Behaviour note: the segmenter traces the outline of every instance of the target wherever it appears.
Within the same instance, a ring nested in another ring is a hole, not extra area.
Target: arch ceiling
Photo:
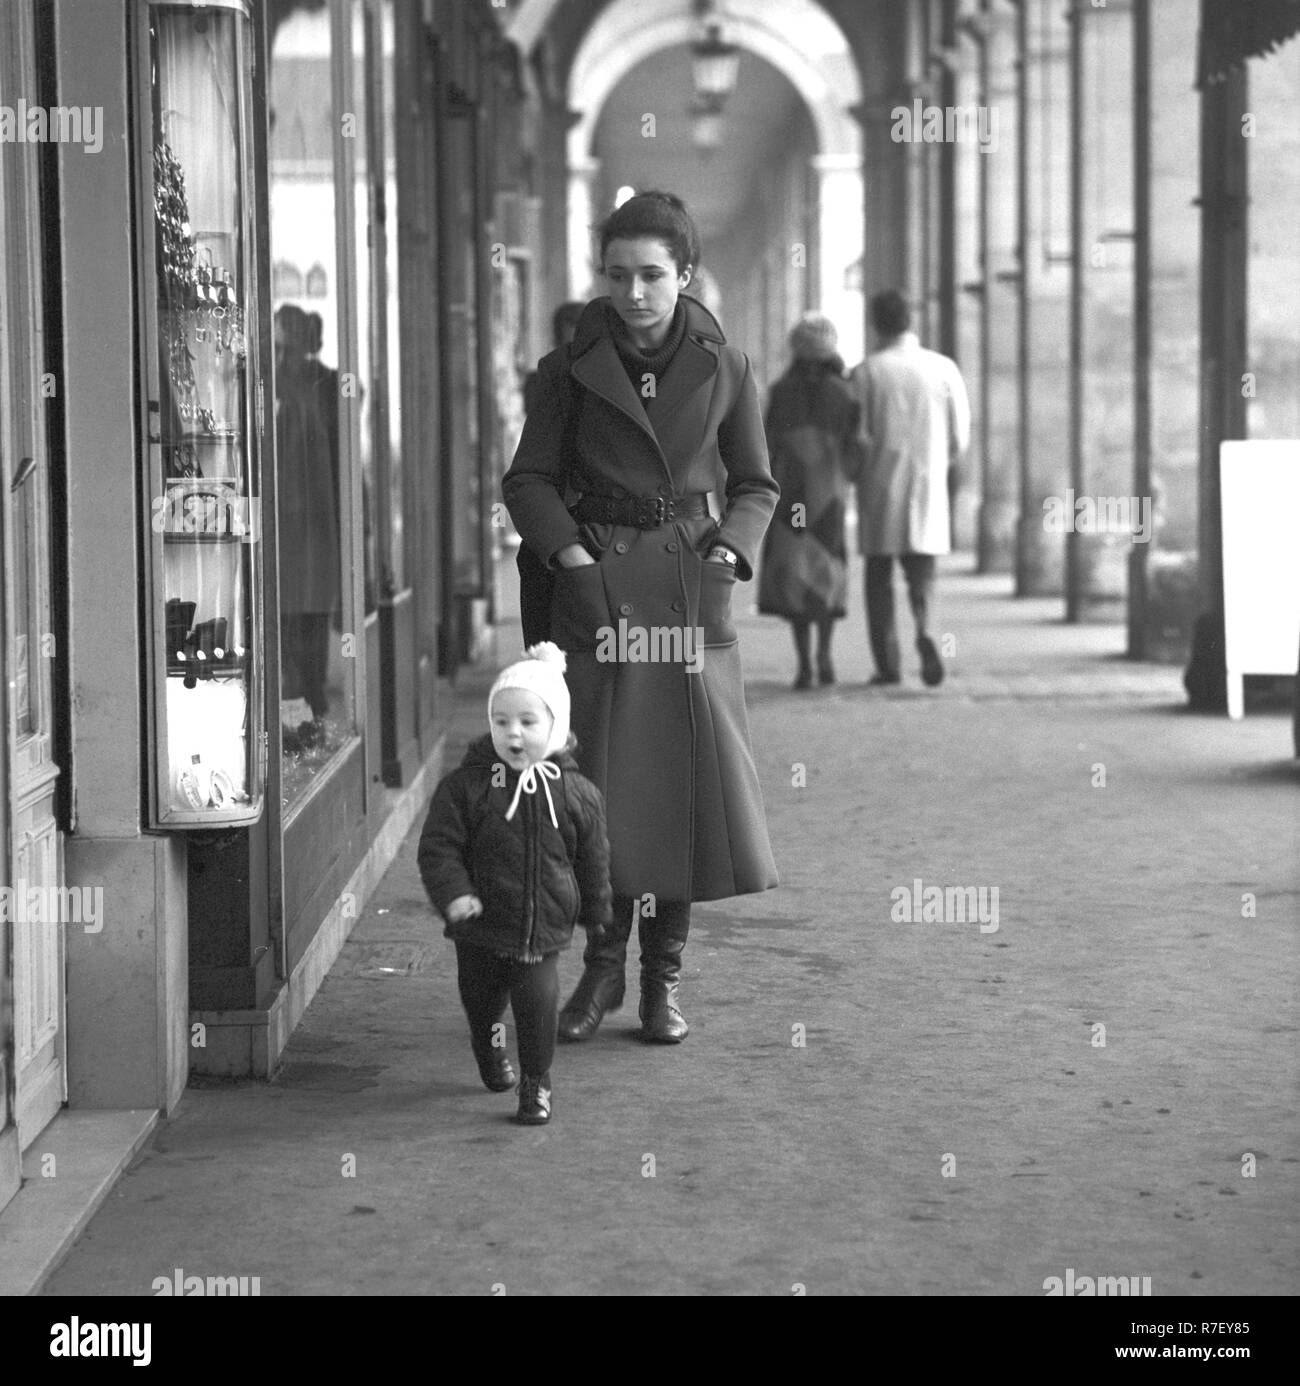
[[[858,129],[848,109],[862,100],[857,70],[842,31],[822,7],[811,0],[724,0],[722,18],[725,37],[771,64],[790,82],[810,110],[821,154],[852,156],[859,152]],[[628,72],[658,50],[690,43],[700,28],[689,0],[661,0],[648,19],[644,0],[613,0],[587,30],[574,56],[569,79],[569,105],[580,117],[569,133],[569,163],[576,168],[590,158],[595,127],[606,99]]]
[[[616,188],[625,183],[637,189],[665,186],[684,198],[704,238],[706,261],[712,258],[709,248],[751,204],[765,168],[781,150],[793,144],[811,154],[816,140],[807,111],[793,87],[775,68],[749,52],[742,53],[738,84],[724,116],[722,146],[710,156],[700,156],[692,145],[690,112],[693,90],[688,53],[682,46],[657,50],[631,69],[603,103],[593,134],[591,151],[600,167],[592,188],[598,213],[608,212]],[[655,113],[655,138],[642,138],[644,114]]]

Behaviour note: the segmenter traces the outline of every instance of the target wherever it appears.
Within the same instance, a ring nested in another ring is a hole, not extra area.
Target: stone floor
[[[785,627],[749,614],[741,620],[753,738],[783,885],[768,894],[697,906],[682,988],[692,1035],[676,1049],[637,1044],[634,1008],[612,1016],[592,1042],[558,1051],[552,1125],[516,1128],[513,1098],[479,1086],[455,989],[452,953],[424,902],[411,840],[365,912],[272,1081],[195,1086],[134,1163],[45,1288],[48,1295],[150,1294],[156,1277],[258,1276],[260,1293],[791,1294],[915,1293],[1041,1295],[1050,1276],[1149,1276],[1154,1294],[1293,1294],[1300,1291],[1298,1049],[1300,779],[1284,714],[1256,714],[1239,723],[1187,713],[1177,669],[1126,662],[1119,627],[1062,625],[1059,601],[1010,601],[1006,579],[975,577],[956,559],[943,572],[937,630],[953,638],[945,686],[870,690],[860,594],[838,640],[839,685],[796,695]],[[985,924],[902,918],[915,883],[983,890]],[[478,729],[487,670],[467,676],[449,755]],[[504,626],[500,658],[516,655],[517,633]],[[567,987],[580,968],[576,951],[562,963]]]

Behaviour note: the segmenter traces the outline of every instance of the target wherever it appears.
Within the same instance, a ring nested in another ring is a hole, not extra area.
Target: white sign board
[[[1300,657],[1300,440],[1223,441],[1220,446],[1220,461],[1228,712],[1232,718],[1242,717],[1244,674],[1295,674]]]

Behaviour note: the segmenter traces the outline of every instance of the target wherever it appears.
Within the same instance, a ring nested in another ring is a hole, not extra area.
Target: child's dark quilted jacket
[[[497,757],[489,734],[470,744],[461,766],[443,779],[434,794],[418,848],[419,870],[430,899],[445,919],[448,905],[459,896],[476,894],[484,905],[483,915],[445,927],[446,936],[529,962],[568,946],[574,926],[603,927],[611,921],[611,901],[604,803],[599,790],[581,774],[567,749],[548,758],[560,767],[563,776],[547,781],[559,826],[553,826],[544,790],[521,794],[514,817],[508,822],[505,816],[515,792],[519,774]]]

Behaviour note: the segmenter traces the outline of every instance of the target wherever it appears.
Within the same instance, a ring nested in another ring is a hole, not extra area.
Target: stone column
[[[67,929],[67,1087],[71,1108],[173,1109],[183,1092],[190,1066],[186,833],[147,833],[141,818],[147,760],[141,741],[141,712],[146,700],[145,644],[137,609],[144,580],[137,468],[147,453],[137,432],[138,362],[129,347],[106,351],[105,343],[126,342],[136,309],[132,240],[104,229],[129,227],[137,211],[131,140],[118,137],[93,156],[68,143],[60,147],[63,355],[59,389],[65,401],[66,463],[71,484],[66,507],[68,626],[73,714],[66,751],[76,768],[76,824],[64,841],[66,880],[102,886],[105,909],[98,933]],[[124,45],[129,6],[97,0],[58,0],[53,14],[63,90],[102,110],[105,130],[130,131],[128,71]],[[235,902],[247,943],[247,897]]]
[[[1018,215],[1017,101],[1019,56],[1016,11],[1007,0],[995,0],[983,17],[982,105],[987,108],[990,133],[997,128],[987,152],[981,151],[984,216],[985,375],[980,426],[983,444],[982,496],[978,529],[978,567],[981,572],[1009,572],[1014,567],[1022,437],[1019,388],[1019,300],[1021,285]]]
[[[568,167],[568,285],[567,298],[583,300],[590,296],[596,276],[593,241],[593,231],[596,218],[597,196],[601,164],[598,159],[588,158]]]
[[[985,373],[984,346],[986,338],[983,251],[983,190],[985,166],[991,155],[980,154],[977,144],[959,143],[953,149],[953,180],[950,219],[953,230],[954,277],[952,354],[962,372],[975,414],[969,452],[960,468],[951,506],[954,548],[969,551],[977,549],[984,463]],[[957,24],[952,82],[953,105],[962,108],[978,108],[982,95],[982,31],[967,21]]]
[[[1199,302],[1197,292],[1199,267],[1198,164],[1198,96],[1188,79],[1196,58],[1198,9],[1179,0],[1137,0],[1134,35],[1138,64],[1139,117],[1145,115],[1146,135],[1134,143],[1141,156],[1136,174],[1138,254],[1134,313],[1141,330],[1137,333],[1134,495],[1151,497],[1152,532],[1149,543],[1134,544],[1130,559],[1129,653],[1135,657],[1180,662],[1186,657],[1196,610]]]
[[[1069,26],[1062,5],[1022,6],[1023,60],[1021,92],[1021,181],[1019,215],[1024,277],[1021,310],[1020,407],[1024,423],[1020,476],[1020,517],[1017,529],[1016,594],[1020,596],[1060,595],[1064,589],[1064,534],[1046,531],[1044,502],[1053,497],[1063,498],[1068,483],[1070,303],[1069,178]]]
[[[1132,55],[1132,10],[1127,0],[1094,7],[1089,0],[1075,0],[1072,9],[1072,241],[1071,464],[1070,487],[1058,514],[1066,527],[1066,616],[1069,621],[1087,618],[1118,619],[1127,588],[1132,532],[1122,517],[1132,495],[1134,440],[1133,417],[1134,346],[1133,341],[1134,257]]]
[[[569,202],[568,133],[580,116],[569,110],[563,101],[557,101],[548,94],[543,101],[542,130],[538,145],[536,193],[539,207],[540,245],[537,269],[545,311],[538,335],[539,355],[549,351],[553,345],[550,318],[556,307],[573,297],[569,266]]]
[[[850,367],[864,356],[864,298],[861,287],[849,287],[851,272],[863,255],[863,180],[861,159],[852,154],[818,154],[809,161],[818,186],[819,280],[816,303],[838,325],[840,354]]]
[[[1201,214],[1200,357],[1201,379],[1198,536],[1199,614],[1185,680],[1191,705],[1198,710],[1226,710],[1221,495],[1219,473],[1219,443],[1246,437],[1246,400],[1242,393],[1242,379],[1250,369],[1247,343],[1248,213],[1249,173],[1247,140],[1243,138],[1243,117],[1250,112],[1248,75],[1244,64],[1230,71],[1224,81],[1206,85],[1201,92]]]
[[[914,279],[910,213],[908,203],[909,145],[893,141],[894,111],[901,106],[910,108],[911,94],[906,77],[908,6],[877,6],[871,43],[859,51],[863,90],[862,104],[851,111],[862,127],[862,157],[864,224],[863,249],[864,340],[867,353],[875,349],[875,333],[866,317],[871,296],[892,286],[907,294]]]

